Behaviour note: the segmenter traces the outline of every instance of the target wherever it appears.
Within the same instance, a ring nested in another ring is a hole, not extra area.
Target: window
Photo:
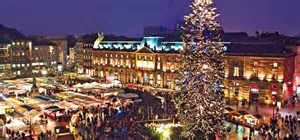
[[[35,46],[35,50],[38,50],[37,46],[36,48]]]
[[[234,71],[233,76],[234,76],[238,77],[239,75],[239,67],[234,67]]]
[[[276,69],[272,69],[273,78],[276,79],[278,78],[278,70]]]
[[[258,62],[254,62],[254,64],[253,64],[255,67],[258,66]]]
[[[121,55],[121,58],[123,58],[123,55]]]
[[[273,63],[273,67],[276,68],[278,67],[278,63]]]
[[[160,61],[160,57],[159,56],[157,60]]]
[[[257,77],[258,75],[258,69],[257,68],[253,68],[253,76]]]
[[[161,69],[161,66],[159,61],[157,64],[157,69]]]

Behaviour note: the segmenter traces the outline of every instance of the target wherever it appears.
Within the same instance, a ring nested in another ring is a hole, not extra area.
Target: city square
[[[63,7],[55,2],[46,1],[42,3],[32,2],[19,4],[13,1],[2,4],[15,6],[36,4],[44,8],[27,10],[13,11],[20,15],[13,13],[0,14],[0,139],[15,140],[282,140],[300,140],[300,58],[300,30],[295,23],[299,22],[297,12],[293,12],[296,4],[284,3],[292,8],[281,13],[273,9],[283,4],[278,2],[270,4],[255,2],[224,2],[217,0],[193,0],[187,1],[167,0],[163,2],[155,0],[144,2],[139,1],[121,2],[96,2],[96,3],[73,1],[74,8]],[[112,5],[124,5],[113,10]],[[10,17],[14,17],[22,22],[13,21]],[[49,7],[56,7],[56,11],[49,10]],[[135,8],[123,10],[126,6]],[[101,5],[97,12],[90,12],[96,9]],[[8,8],[4,5],[0,12]],[[233,6],[243,6],[238,10]],[[68,0],[61,2],[69,5]],[[53,19],[59,17],[58,23]],[[83,5],[90,5],[82,9]],[[82,18],[82,22],[75,20]],[[172,21],[172,28],[168,23]],[[27,12],[31,13],[20,17]]]

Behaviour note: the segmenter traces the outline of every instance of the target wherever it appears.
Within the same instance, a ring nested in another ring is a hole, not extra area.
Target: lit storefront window
[[[238,77],[239,75],[239,67],[234,67],[234,71],[233,76]]]

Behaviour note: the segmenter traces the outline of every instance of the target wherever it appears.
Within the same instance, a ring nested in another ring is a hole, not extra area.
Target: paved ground
[[[238,125],[238,131],[236,131],[236,125],[231,123],[228,123],[227,126],[231,126],[232,130],[230,135],[228,136],[227,140],[241,139],[245,136],[249,136],[249,132],[250,130],[249,128]],[[265,117],[265,122],[270,123],[270,119],[273,115],[273,108],[272,106],[258,105],[258,110],[259,114]],[[297,106],[288,105],[284,107],[279,109],[279,113],[284,117],[287,115],[289,115],[296,116],[296,112],[299,111],[300,111],[300,104],[295,105]],[[228,106],[235,110],[244,110],[251,114],[255,114],[256,112],[256,105],[250,105],[250,108],[247,104],[245,107],[239,106],[239,107],[231,105]],[[291,133],[290,132],[290,130],[284,127],[282,127],[281,121],[280,119],[279,124],[281,127],[281,131],[282,129],[280,136],[281,138],[287,134]],[[258,132],[256,130],[255,134],[256,134],[253,138],[254,140],[256,139],[258,140],[262,138],[258,136]],[[300,129],[298,129],[297,132],[298,135],[300,135]],[[300,124],[298,124],[299,127],[297,128],[300,128]],[[275,107],[275,111],[276,113],[276,109]]]

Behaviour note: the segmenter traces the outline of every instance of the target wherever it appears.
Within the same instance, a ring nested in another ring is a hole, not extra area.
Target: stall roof
[[[241,113],[239,114],[245,115],[249,114],[249,113],[243,110],[241,110],[237,112]]]
[[[28,117],[35,117],[43,114],[41,113],[43,112],[37,111],[33,109],[33,110],[30,111],[25,113],[25,116]]]
[[[225,110],[229,111],[233,111],[235,110],[229,107],[226,107]]]
[[[128,93],[124,94],[122,93],[117,96],[119,97],[128,99],[133,98],[137,98],[140,97],[136,94],[132,93]]]

